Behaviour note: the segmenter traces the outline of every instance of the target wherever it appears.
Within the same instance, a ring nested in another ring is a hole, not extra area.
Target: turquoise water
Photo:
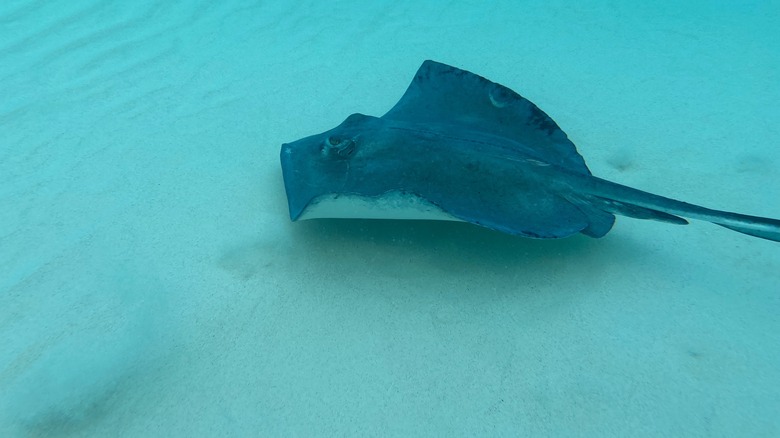
[[[575,143],[595,175],[645,190],[716,208],[780,218],[780,150],[777,145],[780,110],[780,4],[775,1],[630,4],[626,2],[409,2],[59,2],[20,0],[0,3],[0,436],[767,436],[780,434],[780,246],[700,222],[685,227],[621,218],[607,237],[538,241],[510,237],[458,223],[353,221],[289,222],[278,157],[280,144],[333,127],[353,112],[381,115],[397,101],[423,59],[433,59],[467,69],[515,89],[551,115]]]

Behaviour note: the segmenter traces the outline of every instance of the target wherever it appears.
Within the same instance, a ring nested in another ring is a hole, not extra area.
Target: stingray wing
[[[404,95],[394,107],[382,117],[383,119],[431,125],[440,124],[456,126],[507,138],[516,143],[516,148],[505,152],[525,158],[532,158],[580,173],[591,175],[584,160],[568,137],[551,118],[531,102],[505,86],[493,82],[473,73],[427,59],[420,67]]]

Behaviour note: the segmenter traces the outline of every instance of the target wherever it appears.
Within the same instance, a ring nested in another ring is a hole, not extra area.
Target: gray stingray
[[[432,61],[424,61],[403,97],[391,110],[380,118],[355,113],[334,129],[281,146],[281,163],[291,219],[336,218],[429,219],[463,221],[506,233],[535,238],[562,238],[579,232],[592,237],[603,237],[613,226],[616,214],[642,219],[652,219],[677,224],[688,224],[683,217],[707,221],[745,234],[780,242],[780,220],[714,210],[663,197],[594,177],[573,144],[555,122],[535,105],[508,88],[467,71]]]

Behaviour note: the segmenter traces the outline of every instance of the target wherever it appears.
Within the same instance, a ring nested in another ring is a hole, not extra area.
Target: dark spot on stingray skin
[[[531,114],[529,118],[531,124],[535,125],[541,129],[546,131],[548,135],[551,135],[559,129],[556,123],[548,116],[535,105],[529,102]]]

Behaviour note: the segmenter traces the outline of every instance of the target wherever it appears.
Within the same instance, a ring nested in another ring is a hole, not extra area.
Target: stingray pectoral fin
[[[463,221],[505,233],[532,238],[549,239],[567,237],[587,229],[591,222],[586,212],[573,203],[559,196],[540,190],[529,189],[506,199],[495,199],[496,202],[486,203],[467,197],[456,197],[438,198],[434,201],[451,215]]]

